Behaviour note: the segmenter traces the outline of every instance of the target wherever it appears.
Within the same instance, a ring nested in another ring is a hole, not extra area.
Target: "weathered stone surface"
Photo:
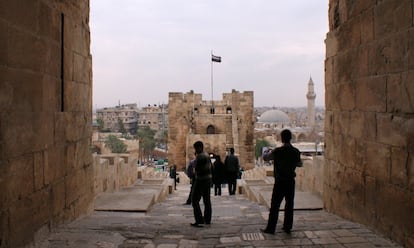
[[[378,141],[385,144],[396,146],[406,146],[408,137],[406,132],[402,128],[404,125],[404,123],[409,121],[409,119],[392,115],[394,114],[377,114],[377,133]]]
[[[406,206],[408,202],[412,204],[413,173],[410,172],[413,163],[414,131],[409,127],[414,126],[412,114],[413,106],[410,96],[414,94],[412,85],[413,51],[413,1],[338,1],[330,0],[330,31],[327,36],[327,58],[325,62],[326,74],[340,87],[332,87],[331,82],[325,82],[327,117],[333,121],[326,120],[325,137],[325,149],[326,167],[324,188],[325,206],[334,212],[346,217],[371,225],[402,243],[410,243],[411,220],[401,216],[412,216]],[[344,100],[355,95],[355,105]],[[389,203],[398,205],[397,210],[391,210]],[[359,26],[361,36],[357,35]],[[354,157],[354,166],[351,166]],[[360,38],[360,44],[356,41]]]
[[[77,217],[91,210],[91,202],[93,198],[93,181],[92,160],[88,150],[90,141],[92,100],[90,43],[88,21],[89,12],[88,1],[65,1],[43,0],[29,1],[18,0],[14,1],[0,1],[0,175],[0,187],[4,193],[0,195],[0,247],[19,247],[33,240],[36,232]],[[82,87],[73,87],[66,91],[60,79],[62,63],[64,76],[71,79],[82,74]],[[64,29],[65,35],[74,39],[71,43],[63,41],[66,55],[62,56],[61,23],[61,12],[68,20],[73,29]],[[65,147],[69,144],[79,148],[72,164],[77,166],[68,167]],[[81,175],[74,187],[74,180],[66,175]],[[68,93],[72,96],[71,101],[63,102]],[[73,56],[75,52],[79,57],[75,63]],[[66,32],[77,32],[70,35]],[[67,201],[72,205],[64,205]]]
[[[358,110],[364,111],[368,111],[385,112],[386,110],[386,101],[383,100],[386,99],[386,77],[375,77],[373,78],[365,78],[358,81],[356,85],[356,106]]]

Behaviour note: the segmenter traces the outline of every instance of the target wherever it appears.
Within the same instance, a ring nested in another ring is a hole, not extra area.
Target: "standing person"
[[[191,199],[193,190],[194,180],[194,167],[195,159],[192,159],[189,163],[186,173],[190,180],[190,185],[191,183],[190,191],[187,200],[184,205],[190,205],[191,203]]]
[[[194,212],[195,223],[191,223],[191,226],[198,227],[202,227],[202,224],[210,224],[211,222],[212,211],[210,195],[212,176],[211,172],[212,166],[210,158],[208,154],[204,150],[204,144],[200,141],[196,141],[193,146],[195,150],[196,156],[194,165],[195,171],[195,178],[193,187],[192,200],[192,204]],[[204,218],[199,204],[201,197],[203,198],[204,208]]]
[[[170,169],[170,178],[174,179],[174,188],[176,191],[177,180],[176,165],[172,165],[172,167]]]
[[[266,161],[273,160],[274,164],[274,174],[275,180],[272,195],[271,204],[267,226],[266,228],[261,230],[265,233],[274,234],[275,232],[278,219],[280,205],[284,197],[285,199],[285,206],[283,226],[282,228],[288,235],[291,231],[293,223],[294,197],[295,191],[295,175],[296,177],[295,169],[302,166],[299,150],[291,145],[290,140],[291,142],[292,135],[289,130],[286,129],[281,132],[282,146],[274,149],[265,151],[262,158]]]
[[[214,195],[218,195],[221,196],[221,186],[223,182],[224,174],[224,164],[221,160],[220,154],[215,156],[215,161],[213,164],[213,175],[214,191]]]
[[[237,179],[239,172],[240,169],[239,160],[235,154],[234,156],[234,148],[230,148],[230,154],[226,156],[224,163],[225,165],[227,177],[228,185],[229,195],[235,195],[237,183]]]

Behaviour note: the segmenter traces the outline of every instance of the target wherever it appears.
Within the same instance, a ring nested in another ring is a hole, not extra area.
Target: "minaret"
[[[310,78],[308,84],[308,92],[306,95],[308,101],[307,102],[307,117],[308,121],[307,125],[312,128],[315,124],[315,115],[316,117],[315,110],[315,101],[316,95],[314,91],[314,84],[311,77]]]

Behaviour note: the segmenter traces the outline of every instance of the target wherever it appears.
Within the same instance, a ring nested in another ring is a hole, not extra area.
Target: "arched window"
[[[213,125],[209,125],[207,128],[207,134],[215,134],[215,127]]]
[[[232,108],[230,106],[226,108],[226,113],[228,114],[232,114]]]

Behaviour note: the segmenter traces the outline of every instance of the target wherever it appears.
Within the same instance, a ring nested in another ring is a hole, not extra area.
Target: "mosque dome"
[[[278,110],[269,110],[267,111],[266,111],[259,117],[258,122],[261,123],[272,123],[285,124],[289,124],[290,122],[290,120],[287,114],[282,111]]]

